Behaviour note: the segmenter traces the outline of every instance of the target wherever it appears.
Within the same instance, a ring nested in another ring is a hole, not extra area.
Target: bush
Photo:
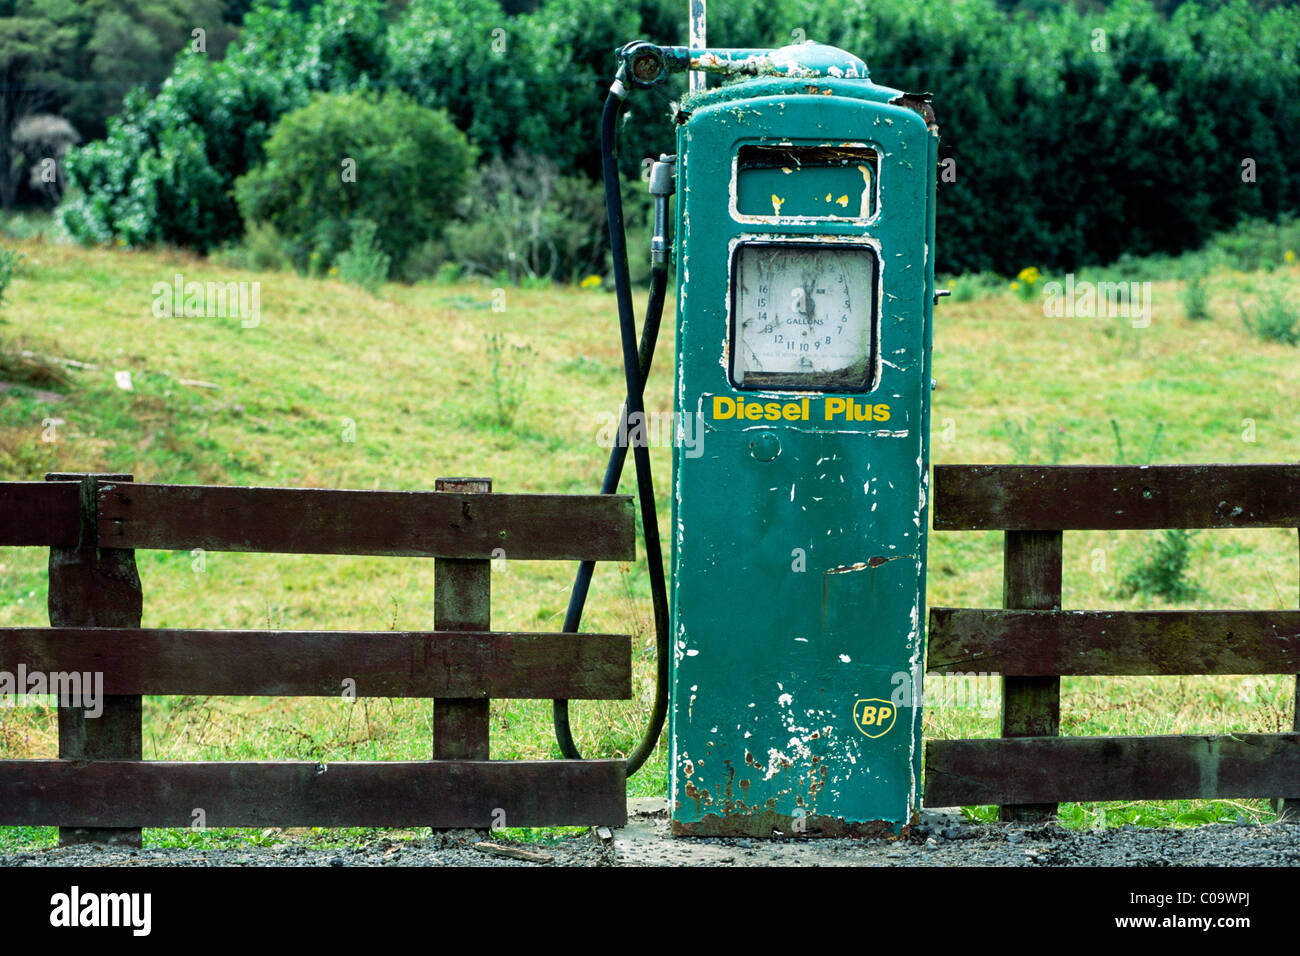
[[[448,248],[453,259],[473,275],[500,276],[516,286],[527,279],[550,279],[569,282],[605,269],[607,250],[603,189],[583,178],[560,176],[557,167],[543,156],[518,155],[509,163],[494,159],[481,171],[465,221],[453,224],[447,231]]]
[[[1187,318],[1194,321],[1202,321],[1210,318],[1209,303],[1209,281],[1207,276],[1202,273],[1194,273],[1187,278],[1181,291],[1181,297]]]
[[[15,250],[0,248],[0,304],[2,304],[6,292],[18,262],[23,258],[23,254]]]
[[[286,106],[286,94],[281,84],[268,74],[224,62],[212,64],[201,53],[184,57],[157,97],[149,99],[141,88],[126,96],[122,114],[110,121],[108,138],[69,152],[65,165],[74,196],[59,209],[62,220],[73,238],[90,243],[119,238],[130,245],[165,242],[206,251],[239,237],[244,229],[229,190],[235,176],[257,157],[274,120]]]
[[[361,286],[372,293],[377,292],[387,275],[390,267],[390,257],[381,250],[376,240],[376,224],[368,220],[357,220],[351,225],[352,233],[351,243],[348,249],[337,258],[338,274],[344,281]]]
[[[1125,596],[1140,594],[1161,597],[1169,601],[1178,601],[1190,599],[1199,593],[1199,589],[1184,579],[1190,562],[1190,545],[1193,533],[1185,529],[1172,529],[1164,531],[1152,555],[1126,576],[1121,584],[1121,593]]]
[[[602,100],[614,74],[616,48],[642,35],[638,6],[598,0],[548,0],[533,12],[507,18],[497,0],[412,0],[402,18],[390,28],[388,38],[389,83],[413,96],[422,106],[447,109],[456,123],[488,157],[502,159],[525,152],[546,156],[568,171],[593,179],[599,176],[599,124]],[[623,171],[630,175],[654,146],[664,153],[673,151],[673,130],[663,118],[668,100],[666,91],[654,90],[639,94],[632,108],[642,121],[628,123],[624,131]],[[656,43],[672,41],[655,35]]]
[[[1196,247],[1243,219],[1273,220],[1300,208],[1299,20],[1288,7],[1236,0],[1199,4],[1125,0],[1089,5],[952,0],[941,4],[894,0],[772,0],[720,8],[712,25],[729,46],[781,46],[808,36],[864,56],[876,81],[901,90],[933,90],[941,136],[938,150],[957,178],[939,180],[937,266],[944,271],[1013,273],[1029,261],[1052,273]],[[204,249],[230,242],[241,234],[240,211],[231,197],[232,181],[259,163],[271,124],[314,92],[342,93],[370,87],[404,91],[426,108],[444,109],[486,157],[547,156],[568,177],[595,182],[599,174],[598,117],[619,44],[641,36],[666,44],[684,42],[678,0],[612,5],[602,0],[547,0],[530,12],[509,15],[493,0],[292,0],[265,0],[248,13],[237,50],[223,63],[185,54],[156,98],[134,93],[106,139],[70,153],[69,178],[82,194],[66,201],[65,221],[72,234],[88,240],[165,241]],[[619,152],[622,173],[633,176],[643,158],[675,149],[668,104],[684,92],[684,76],[631,98]],[[1243,268],[1274,267],[1286,250],[1300,251],[1298,226],[1282,248],[1255,244],[1247,233],[1224,242],[1223,254]],[[353,208],[327,222],[308,245],[338,254],[348,245],[346,222],[361,215],[379,223],[381,241],[393,241],[381,216]],[[404,256],[386,248],[400,272]]]
[[[240,211],[249,222],[269,223],[288,240],[295,265],[303,272],[321,272],[352,244],[351,222],[365,219],[376,226],[378,248],[389,257],[392,267],[401,268],[412,249],[440,234],[465,190],[475,151],[444,113],[426,109],[398,91],[381,97],[369,91],[332,95],[316,94],[308,105],[282,117],[265,145],[266,163],[236,180],[235,191]]]
[[[994,273],[984,272],[947,277],[936,281],[936,287],[950,289],[952,302],[967,302],[988,296],[999,295],[1007,290],[1006,280]]]
[[[249,12],[240,35],[241,47],[219,62],[202,53],[183,53],[157,95],[152,97],[140,86],[126,96],[120,114],[109,121],[107,137],[67,153],[66,170],[71,192],[59,212],[70,236],[82,242],[103,242],[116,238],[130,245],[164,242],[205,252],[238,240],[245,228],[232,194],[235,179],[262,161],[262,148],[278,118],[306,102],[310,91],[366,84],[384,72],[382,0],[323,0],[306,17],[273,2]]]
[[[449,253],[444,238],[435,240],[427,240],[410,251],[402,268],[401,277],[404,281],[414,283],[422,280],[435,279],[448,260]]]
[[[524,400],[526,389],[528,363],[535,357],[535,350],[528,344],[509,343],[501,333],[495,331],[485,335],[485,343],[490,365],[490,380],[493,402],[493,419],[498,426],[505,428],[513,427],[515,418]]]
[[[1269,270],[1287,261],[1287,253],[1300,249],[1300,220],[1292,216],[1284,216],[1276,223],[1253,219],[1243,222],[1225,233],[1215,236],[1208,245],[1208,251],[1233,268],[1243,271]]]
[[[1261,293],[1260,300],[1253,308],[1241,307],[1243,322],[1250,332],[1264,341],[1292,345],[1300,345],[1300,311],[1292,304],[1284,286],[1274,285]]]
[[[951,0],[942,4],[897,0],[788,0],[787,24],[801,26],[808,36],[864,56],[875,81],[900,90],[934,90],[942,157],[955,159],[956,182],[940,182],[937,210],[938,264],[942,270],[1013,272],[1028,261],[1055,272],[1090,263],[1110,263],[1126,250],[1138,256],[1193,248],[1246,215],[1272,218],[1300,206],[1300,98],[1293,95],[1300,77],[1295,51],[1300,35],[1300,20],[1290,8],[1263,9],[1247,0],[1181,5],[1166,17],[1148,0],[1118,0],[1081,11],[1073,4],[1042,4],[1036,13],[1004,14],[993,0]],[[769,37],[728,37],[728,46],[771,41]],[[1246,158],[1258,179],[1244,180]],[[1240,107],[1219,109],[1213,103],[1235,103]]]
[[[212,255],[213,260],[224,267],[273,272],[290,270],[293,266],[287,244],[274,228],[266,224],[254,224],[248,228],[243,242],[227,245]]]

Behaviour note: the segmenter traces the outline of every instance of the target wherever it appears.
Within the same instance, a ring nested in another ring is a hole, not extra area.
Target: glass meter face
[[[737,388],[850,391],[866,391],[874,386],[877,344],[876,301],[878,262],[874,248],[862,244],[797,242],[751,241],[737,245],[733,258],[730,363],[732,381]]]

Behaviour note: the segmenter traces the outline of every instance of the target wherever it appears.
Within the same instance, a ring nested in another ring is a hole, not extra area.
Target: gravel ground
[[[445,832],[427,839],[381,840],[359,848],[323,849],[299,842],[235,849],[106,849],[82,846],[0,855],[0,867],[35,866],[597,866],[705,865],[710,866],[1300,866],[1300,823],[1257,825],[1208,825],[1183,829],[1118,828],[1103,830],[1069,830],[1054,824],[973,824],[952,812],[926,812],[907,840],[837,840],[671,839],[662,802],[637,800],[630,803],[628,827],[613,831],[605,841],[595,832],[549,844],[508,844],[541,857],[536,861],[512,859],[487,850],[505,843],[474,830]]]

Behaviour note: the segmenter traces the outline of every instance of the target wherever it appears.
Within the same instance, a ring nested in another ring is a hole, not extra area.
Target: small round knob
[[[754,436],[750,442],[750,453],[757,461],[773,461],[781,452],[780,441],[772,431],[763,431]]]

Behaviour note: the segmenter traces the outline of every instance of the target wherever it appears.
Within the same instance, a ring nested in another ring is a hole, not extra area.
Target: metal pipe
[[[689,25],[689,47],[693,50],[702,50],[707,47],[706,30],[706,0],[690,0]],[[689,75],[689,91],[693,93],[699,91],[703,91],[707,86],[707,76],[698,69],[693,69]]]

